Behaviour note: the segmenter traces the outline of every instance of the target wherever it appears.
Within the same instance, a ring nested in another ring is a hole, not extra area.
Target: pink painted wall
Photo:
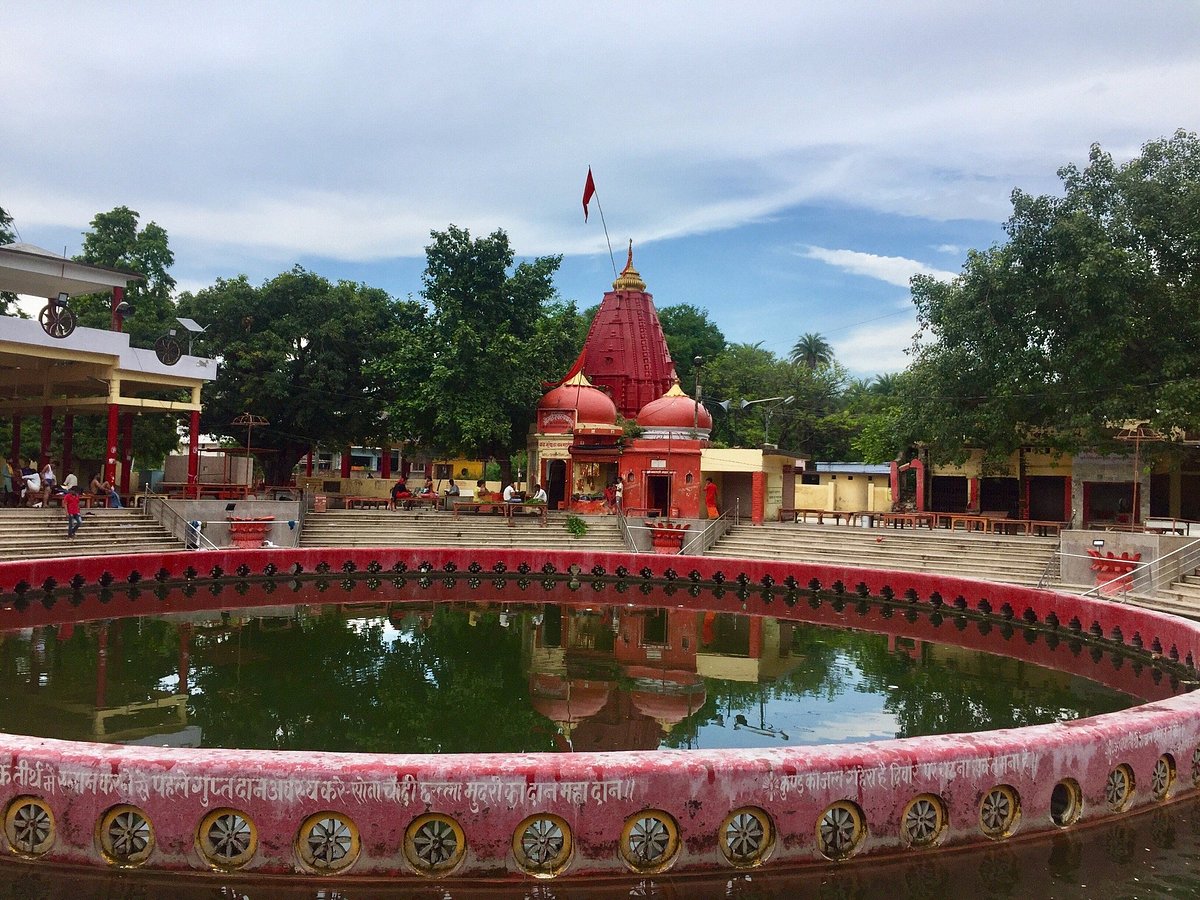
[[[435,811],[460,825],[467,849],[454,874],[523,879],[511,850],[514,831],[528,815],[559,815],[573,833],[575,848],[566,875],[626,871],[617,846],[628,818],[648,808],[661,810],[678,822],[680,843],[671,871],[730,869],[717,841],[729,812],[747,805],[767,812],[779,836],[767,865],[824,861],[814,835],[826,807],[847,800],[862,810],[868,831],[857,855],[928,852],[907,849],[899,831],[904,806],[921,793],[940,797],[948,815],[940,846],[989,842],[979,828],[981,799],[999,784],[1019,794],[1018,836],[1058,830],[1049,817],[1051,790],[1062,778],[1076,779],[1083,793],[1082,825],[1119,815],[1106,802],[1106,784],[1115,766],[1128,765],[1137,779],[1131,809],[1158,804],[1148,788],[1157,760],[1169,753],[1179,774],[1169,798],[1193,793],[1200,742],[1200,695],[1159,696],[1146,705],[1089,720],[980,734],[931,737],[852,745],[721,751],[429,756],[164,749],[85,744],[0,735],[0,803],[7,812],[15,798],[38,797],[55,815],[56,838],[40,859],[104,866],[95,839],[97,820],[116,804],[133,804],[154,824],[156,843],[144,867],[171,870],[208,870],[196,847],[197,824],[214,808],[233,807],[255,822],[260,846],[243,871],[273,873],[305,871],[293,848],[300,822],[316,812],[333,811],[352,820],[362,837],[362,852],[346,875],[412,874],[403,850],[405,829],[419,816]],[[744,583],[746,612],[813,621],[830,614],[828,600],[814,611],[806,601],[810,581],[826,589],[844,588],[848,606],[860,590],[951,615],[958,608],[1041,623],[1067,638],[1093,633],[1178,660],[1193,671],[1200,654],[1200,624],[1068,594],[947,577],[799,563],[513,550],[357,548],[345,549],[218,551],[0,564],[0,629],[102,617],[112,609],[88,596],[75,609],[63,600],[42,602],[47,578],[61,588],[78,573],[81,585],[141,583],[150,604],[156,578],[206,583],[214,574],[287,577],[295,565],[308,574],[325,567],[334,579],[351,569],[388,578],[402,565],[408,577],[474,574],[486,580],[503,568],[502,600],[527,565],[529,578],[578,564],[583,579],[592,568],[640,582],[644,571],[682,586],[695,578],[722,582],[729,590],[716,609],[742,609],[738,588]],[[1070,669],[1069,639],[1054,647],[1016,648]],[[1156,697],[1152,686],[1128,666],[1111,677],[1143,696]],[[891,621],[894,632],[922,638],[937,630],[925,615],[915,622]],[[671,598],[681,609],[714,607],[714,598],[680,590]],[[937,636],[969,647],[976,638],[970,628]],[[178,608],[219,605],[201,590]],[[800,602],[788,605],[782,584],[793,578]],[[764,583],[774,587],[769,603],[759,595]]]

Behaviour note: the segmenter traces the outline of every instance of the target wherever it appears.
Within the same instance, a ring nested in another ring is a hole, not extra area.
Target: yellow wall
[[[887,511],[891,509],[892,501],[888,476],[884,474],[869,475],[857,473],[850,475],[838,473],[836,479],[831,476],[835,473],[820,473],[821,485],[801,484],[797,478],[795,504],[797,509],[817,509],[835,511]]]

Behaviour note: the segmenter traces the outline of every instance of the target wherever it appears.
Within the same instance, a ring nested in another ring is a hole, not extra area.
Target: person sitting
[[[104,490],[103,483],[100,474],[95,474],[90,482],[89,489],[89,493],[94,497],[102,500],[107,498],[107,491]]]
[[[525,502],[530,503],[544,503],[548,502],[548,497],[544,488],[539,484],[535,483],[533,495]]]
[[[479,479],[476,484],[476,488],[474,494],[474,499],[477,501],[490,499],[491,495],[483,479]]]
[[[106,480],[102,482],[102,489],[107,500],[107,504],[109,508],[118,509],[124,508],[121,498],[114,485]]]
[[[408,489],[405,478],[401,478],[391,489],[391,499],[389,505],[389,509],[396,509],[402,506],[407,509],[411,507],[411,503],[406,502],[412,499],[412,492]]]
[[[446,496],[453,498],[460,496],[460,490],[453,478],[450,478],[446,492]]]
[[[22,487],[21,496],[23,505],[40,507],[42,503],[40,497],[42,488],[41,477],[31,464],[21,468]]]
[[[426,477],[422,491],[422,495],[429,496],[436,495],[436,490],[433,479],[430,477]]]
[[[519,503],[523,501],[523,497],[519,493],[515,487],[515,484],[511,482],[504,487],[502,494],[503,500],[508,503]]]

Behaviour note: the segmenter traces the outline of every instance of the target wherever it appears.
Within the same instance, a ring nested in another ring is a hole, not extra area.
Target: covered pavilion
[[[75,262],[29,244],[0,245],[0,290],[60,301],[83,294],[110,293],[113,313],[111,330],[78,327],[60,337],[51,335],[38,321],[0,316],[0,416],[12,418],[11,460],[19,462],[22,423],[26,419],[40,418],[41,432],[39,466],[50,460],[54,419],[62,416],[62,446],[55,456],[66,470],[72,466],[74,417],[78,414],[107,416],[107,435],[103,474],[106,480],[116,485],[120,461],[120,493],[129,494],[132,453],[132,434],[134,414],[155,412],[176,416],[189,415],[189,484],[195,484],[197,475],[199,420],[202,384],[216,378],[217,364],[213,360],[185,355],[160,357],[154,350],[131,347],[129,336],[122,331],[125,289],[130,282],[144,280],[138,273]]]

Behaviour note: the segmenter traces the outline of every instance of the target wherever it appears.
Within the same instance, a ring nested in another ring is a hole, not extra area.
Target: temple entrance
[[[555,510],[560,509],[565,496],[566,476],[566,466],[565,461],[559,459],[549,460],[546,466],[546,488],[548,499],[548,509]]]
[[[646,475],[646,507],[650,510],[652,515],[656,513],[661,516],[665,517],[669,514],[670,492],[671,479],[669,475]]]

